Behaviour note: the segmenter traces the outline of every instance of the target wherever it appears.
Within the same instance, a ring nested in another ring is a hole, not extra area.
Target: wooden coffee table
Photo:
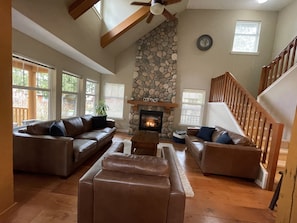
[[[157,146],[159,142],[159,133],[155,131],[146,131],[142,130],[136,132],[131,139],[132,145],[131,151],[135,154],[148,155],[156,155],[157,150]]]

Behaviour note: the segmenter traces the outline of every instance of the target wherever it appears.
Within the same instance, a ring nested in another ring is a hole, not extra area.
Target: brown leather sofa
[[[225,129],[221,127],[216,127],[212,133],[209,134],[210,138],[207,140],[198,137],[201,130],[200,128],[188,128],[186,137],[185,138],[186,145],[189,150],[198,164],[201,170],[204,175],[215,174],[252,179],[256,179],[259,173],[261,152],[248,138]],[[227,134],[227,138],[229,135],[229,141],[221,143],[218,139],[223,134]]]
[[[185,195],[174,159],[172,152],[175,152],[167,148],[164,148],[164,157],[160,158],[152,156],[142,155],[126,155],[122,153],[123,149],[123,143],[119,142],[115,142],[85,174],[79,181],[78,202],[78,223],[116,223],[120,222],[139,223],[182,223],[184,219],[185,199]]]
[[[79,166],[94,154],[103,149],[106,149],[111,143],[116,130],[114,120],[106,120],[94,121],[94,117],[87,115],[82,117],[76,117],[53,121],[39,122],[14,131],[13,136],[13,164],[14,170],[38,173],[52,174],[67,177]]]

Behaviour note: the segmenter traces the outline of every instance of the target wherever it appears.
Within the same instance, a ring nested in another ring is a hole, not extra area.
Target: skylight
[[[100,19],[102,18],[101,13],[101,1],[99,1],[95,4],[94,4],[93,8]]]

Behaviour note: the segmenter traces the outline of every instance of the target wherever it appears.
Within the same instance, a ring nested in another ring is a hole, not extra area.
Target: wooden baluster
[[[291,60],[291,64],[290,67],[292,67],[295,63],[296,50],[297,46],[297,39],[296,36],[293,42],[293,46],[294,45],[292,53],[293,53]]]
[[[290,55],[288,51],[286,49],[285,53],[286,51],[285,56],[285,61],[284,72],[282,73],[285,73],[288,69],[289,61],[289,57]]]

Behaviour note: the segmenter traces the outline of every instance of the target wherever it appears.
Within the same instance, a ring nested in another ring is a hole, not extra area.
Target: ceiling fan
[[[137,1],[131,2],[131,5],[145,6],[150,7],[150,12],[148,17],[146,21],[148,23],[150,23],[154,16],[155,15],[161,15],[161,14],[168,20],[173,20],[177,18],[169,12],[165,7],[167,5],[173,4],[182,1],[180,0],[151,0],[151,1],[147,3],[145,2],[139,2]]]

